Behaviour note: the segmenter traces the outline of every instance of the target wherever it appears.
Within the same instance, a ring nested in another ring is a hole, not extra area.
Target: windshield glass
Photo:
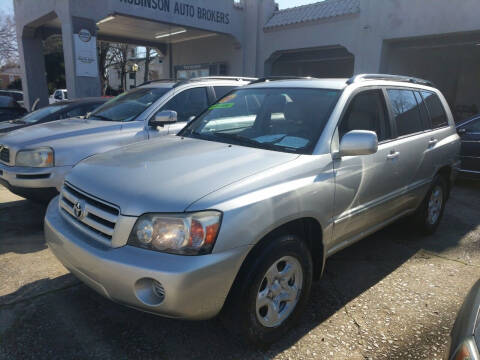
[[[256,89],[240,89],[228,95],[212,106],[198,118],[184,129],[179,135],[246,146],[303,154],[311,154],[316,143],[339,97],[340,91],[323,89],[283,88]]]
[[[20,121],[29,124],[33,124],[43,119],[48,116],[61,110],[68,106],[69,105],[65,104],[63,105],[54,105],[45,107],[28,114],[18,120]]]
[[[162,96],[170,90],[169,88],[138,88],[122,94],[104,104],[92,113],[89,117],[89,119],[95,119],[100,120],[125,122],[133,120]]]

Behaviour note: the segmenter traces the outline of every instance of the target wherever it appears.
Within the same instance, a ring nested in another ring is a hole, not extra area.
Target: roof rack
[[[431,81],[413,77],[407,76],[396,75],[386,74],[361,74],[354,76],[347,81],[349,85],[360,81],[377,80],[385,80],[390,81],[405,82],[422,85],[431,86],[433,87],[435,85]]]
[[[270,77],[266,77],[260,78],[255,81],[252,82],[252,84],[260,83],[265,82],[275,81],[288,80],[313,80],[317,78],[311,77],[306,77],[286,76],[272,76]]]
[[[175,83],[174,87],[178,87],[178,86],[192,82],[202,81],[209,80],[221,80],[244,81],[250,81],[250,82],[258,80],[258,78],[247,77],[233,76],[209,76],[207,77],[199,77],[188,79],[181,80],[177,79],[165,79],[153,80],[145,82],[137,86],[141,86],[159,82],[170,82]]]

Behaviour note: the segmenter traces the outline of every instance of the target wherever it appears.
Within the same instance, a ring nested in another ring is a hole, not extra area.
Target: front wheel
[[[270,241],[267,245],[262,247],[249,257],[243,267],[229,297],[226,310],[230,319],[229,326],[232,331],[237,330],[256,346],[264,346],[275,342],[287,332],[301,316],[307,303],[312,283],[313,266],[310,252],[304,241],[293,235],[285,235]]]
[[[434,233],[438,227],[443,216],[444,211],[448,195],[447,194],[447,183],[444,177],[437,175],[434,180],[430,189],[415,216],[415,220],[418,228],[423,234],[430,235]]]

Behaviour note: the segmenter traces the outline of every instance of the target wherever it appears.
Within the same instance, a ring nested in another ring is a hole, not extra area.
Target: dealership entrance
[[[478,113],[480,108],[480,60],[480,33],[466,33],[439,37],[433,37],[386,42],[382,70],[387,73],[405,74],[430,80],[442,91],[450,105],[456,121],[460,120]]]

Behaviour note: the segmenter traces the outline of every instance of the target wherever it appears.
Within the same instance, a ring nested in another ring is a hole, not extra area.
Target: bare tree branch
[[[0,13],[0,66],[4,65],[8,63],[18,63],[18,46],[17,42],[15,24],[13,16]]]

